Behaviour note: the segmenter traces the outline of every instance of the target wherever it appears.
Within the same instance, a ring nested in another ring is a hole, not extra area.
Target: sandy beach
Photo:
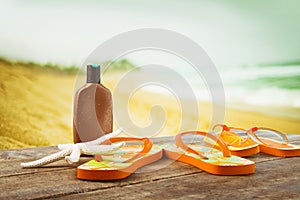
[[[5,63],[0,63],[0,149],[18,148],[32,146],[37,146],[56,145],[60,143],[72,143],[72,101],[76,79],[76,75],[72,74],[62,74],[56,72],[33,68],[16,64],[12,65]],[[166,118],[165,125],[158,136],[175,135],[180,128],[181,119],[183,113],[180,112],[180,106],[175,98],[170,96],[143,91],[139,91],[129,100],[129,110],[130,116],[134,123],[142,127],[151,123],[150,112],[152,106],[158,104],[164,108]],[[226,108],[225,123],[229,125],[244,128],[248,128],[254,126],[260,126],[269,127],[287,133],[300,133],[300,120],[298,119],[260,113],[253,111],[245,111],[236,109]],[[196,123],[199,130],[207,131],[211,125],[211,117],[212,115],[210,103],[202,102],[198,102],[198,107],[200,111],[200,115],[196,116],[185,114],[188,119],[183,128],[187,130]],[[113,91],[115,85],[120,77],[120,72],[117,73],[105,74],[103,84]],[[159,120],[159,116],[155,116]]]

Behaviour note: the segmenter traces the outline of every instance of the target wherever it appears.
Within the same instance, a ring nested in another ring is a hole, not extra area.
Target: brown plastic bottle
[[[112,102],[112,96],[110,91],[105,87],[101,84],[100,75],[100,65],[96,64],[87,65],[87,83],[77,91],[74,99],[73,122],[73,135],[74,143],[84,142],[93,140],[98,138],[104,135],[112,132],[113,125]]]

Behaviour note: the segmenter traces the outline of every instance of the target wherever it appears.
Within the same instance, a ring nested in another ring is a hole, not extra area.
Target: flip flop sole
[[[244,162],[242,163],[219,163],[213,163],[207,162],[202,159],[198,158],[195,157],[197,156],[191,156],[187,155],[184,153],[176,152],[165,149],[164,148],[164,153],[168,158],[176,160],[192,165],[209,173],[217,175],[242,175],[253,174],[255,171],[255,166],[254,162],[241,158],[237,158]],[[234,156],[232,156],[236,158],[238,157]]]
[[[126,178],[136,171],[139,168],[154,162],[162,158],[163,155],[162,150],[154,153],[147,153],[147,155],[145,155],[129,163],[123,163],[121,164],[126,166],[121,166],[116,163],[109,166],[104,166],[104,162],[97,162],[96,160],[92,160],[84,164],[77,167],[77,178],[87,180],[117,180]]]
[[[245,157],[250,156],[256,154],[260,152],[260,146],[258,145],[250,148],[239,149],[237,148],[233,148],[229,146],[228,147],[232,155],[238,156],[241,157]]]
[[[231,154],[237,156],[241,157],[245,157],[250,156],[256,154],[260,152],[260,149],[259,144],[257,144],[247,147],[236,147],[228,145],[228,148]],[[210,143],[209,142],[205,142],[205,144],[210,145]],[[220,150],[220,147],[219,149],[217,144],[216,147],[216,148]]]
[[[293,145],[289,144],[282,144],[274,140],[263,138],[260,139],[265,143],[270,144],[268,145],[260,144],[259,146],[261,152],[272,155],[282,157],[293,157],[300,156],[300,146]]]

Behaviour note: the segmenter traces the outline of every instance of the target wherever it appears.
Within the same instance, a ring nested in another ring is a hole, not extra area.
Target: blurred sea
[[[300,108],[300,65],[281,66],[283,65],[274,66],[259,66],[243,67],[235,68],[220,72],[221,76],[222,76],[226,92],[226,95],[229,101],[239,101],[248,104],[252,105],[267,106],[285,106],[289,107]]]
[[[228,67],[218,68],[218,71],[222,80],[226,99],[226,105],[230,107],[257,112],[259,112],[286,117],[300,119],[300,64],[293,64],[291,65],[262,65],[250,66]],[[211,101],[211,95],[207,85],[204,80],[198,81],[202,78],[193,73],[189,73],[185,74],[181,71],[185,77],[191,84],[195,94],[198,99],[204,101]],[[159,88],[158,86],[149,86],[145,89],[163,93],[167,93],[167,90],[163,88]]]
[[[253,66],[245,67],[245,66],[233,68],[225,71],[221,71],[220,73],[222,77],[226,95],[226,99],[229,106],[236,107],[242,106],[245,109],[277,115],[286,117],[300,119],[300,65],[267,65],[265,66]]]

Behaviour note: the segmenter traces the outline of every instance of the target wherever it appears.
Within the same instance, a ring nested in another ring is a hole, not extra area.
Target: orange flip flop
[[[242,157],[248,156],[256,154],[260,152],[259,144],[251,139],[247,133],[247,130],[239,128],[229,127],[223,124],[218,124],[213,127],[213,133],[218,127],[222,127],[221,133],[218,134],[218,136],[228,147],[231,153],[231,154]]]
[[[288,143],[288,139],[286,135],[278,131],[269,128],[259,127],[253,127],[247,131],[252,140],[258,143],[260,148],[260,151],[264,153],[276,156],[285,157],[289,157],[300,156],[300,146],[291,144]],[[280,141],[270,138],[270,134],[274,135],[280,138],[281,141]]]
[[[88,161],[88,162],[77,167],[77,178],[81,179],[90,180],[113,180],[122,179],[127,177],[133,173],[139,168],[146,165],[156,161],[160,159],[163,155],[162,148],[158,146],[153,144],[151,140],[147,138],[139,138],[121,137],[116,138],[112,138],[104,143],[111,143],[124,141],[135,142],[142,142],[143,144],[126,145],[119,150],[113,154],[109,155],[96,155],[95,159]]]
[[[237,156],[231,155],[230,151],[225,143],[212,134],[199,131],[191,131],[178,134],[175,138],[176,140],[176,145],[165,147],[164,150],[165,155],[169,158],[190,164],[212,174],[221,175],[237,175],[252,174],[255,170],[255,166],[254,162]],[[205,140],[212,140],[209,146],[195,145],[187,145],[182,141],[182,136],[189,134],[195,134],[203,136]],[[212,146],[214,141],[217,145]]]

